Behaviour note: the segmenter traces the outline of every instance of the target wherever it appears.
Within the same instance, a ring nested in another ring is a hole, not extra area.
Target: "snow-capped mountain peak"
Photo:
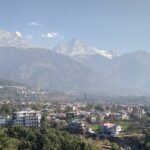
[[[28,48],[32,47],[30,43],[26,41],[23,37],[18,34],[20,32],[9,32],[2,30],[0,30],[0,47],[11,47],[22,48],[26,49],[24,48]]]
[[[96,49],[95,47],[91,47],[86,45],[87,44],[82,43],[79,41],[75,39],[74,39],[68,43],[64,43],[60,44],[53,48],[53,51],[72,57],[85,57],[91,55],[100,55],[105,57],[111,59],[113,58],[113,54],[109,52],[110,51]]]
[[[109,51],[103,50],[99,50],[95,48],[92,49],[94,49],[96,54],[104,56],[104,57],[112,59],[113,57],[113,56]]]

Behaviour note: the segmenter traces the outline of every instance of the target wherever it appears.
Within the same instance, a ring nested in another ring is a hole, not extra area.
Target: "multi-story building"
[[[79,114],[76,112],[69,112],[66,114],[66,118],[69,123],[71,121],[78,118]]]
[[[40,127],[41,115],[39,111],[31,110],[29,111],[21,111],[15,112],[13,113],[12,122],[14,125],[23,125],[27,127]]]

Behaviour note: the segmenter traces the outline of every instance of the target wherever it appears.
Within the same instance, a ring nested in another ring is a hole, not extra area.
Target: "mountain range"
[[[7,31],[0,30],[0,77],[17,82],[40,88],[57,90],[71,92],[85,92],[109,94],[124,95],[150,95],[149,91],[150,83],[150,53],[140,50],[131,53],[121,54],[117,51],[113,51],[101,50],[94,47],[89,46],[75,39],[74,39],[67,43],[63,43],[56,46],[50,50],[48,49],[31,46],[31,44],[15,33],[5,32]]]
[[[21,48],[25,49],[27,48],[31,48],[32,46],[32,44],[22,37],[22,35],[18,32],[9,32],[2,30],[0,30],[0,47],[10,47]]]

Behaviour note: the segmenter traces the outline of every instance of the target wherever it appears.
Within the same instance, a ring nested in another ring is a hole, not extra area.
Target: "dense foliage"
[[[145,135],[146,135],[145,139],[144,146],[145,149],[143,150],[150,150],[150,131],[147,131]]]
[[[70,135],[69,133],[57,131],[53,129],[45,129],[47,128],[42,129],[28,128],[21,126],[15,126],[13,127],[5,128],[1,128],[0,133],[0,149],[7,150],[51,150],[95,150],[97,149],[94,145],[84,141],[84,140],[80,138],[73,135]]]

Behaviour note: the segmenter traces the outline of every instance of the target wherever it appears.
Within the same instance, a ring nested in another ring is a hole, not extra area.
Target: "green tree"
[[[41,126],[42,128],[49,127],[50,126],[49,122],[47,118],[47,113],[45,111],[42,115],[41,120]]]
[[[2,115],[6,115],[4,116],[9,115],[10,115],[12,111],[12,108],[10,104],[3,104],[0,109],[0,114]]]
[[[119,145],[115,143],[112,143],[112,145],[111,150],[121,150]]]
[[[103,112],[104,110],[104,109],[101,104],[99,104],[95,106],[95,109],[100,111]]]
[[[67,106],[65,110],[65,113],[73,111],[72,107],[68,106]]]

